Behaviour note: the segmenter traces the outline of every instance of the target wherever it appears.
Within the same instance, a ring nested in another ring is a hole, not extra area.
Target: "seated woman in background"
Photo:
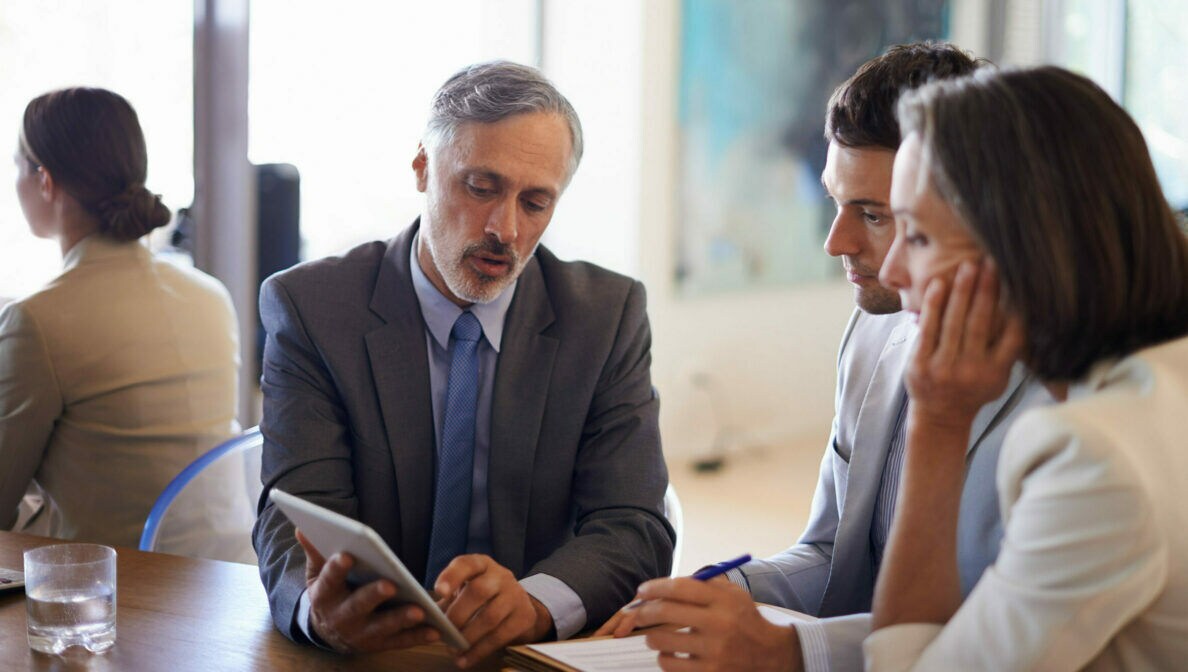
[[[144,186],[147,164],[145,142],[136,113],[124,98],[103,89],[71,88],[47,93],[31,101],[25,110],[16,153],[18,199],[34,236],[57,239],[63,255],[64,272],[41,290],[0,309],[0,529],[13,525],[20,499],[35,478],[57,509],[50,533],[61,538],[135,547],[153,502],[173,477],[202,453],[235,434],[239,329],[227,291],[217,280],[197,271],[156,259],[138,239],[170,221],[170,211]],[[221,534],[219,530],[240,529],[250,514],[241,468],[211,490],[188,498],[177,524],[162,533],[163,548],[180,553],[252,560],[248,538]]]
[[[1139,128],[1108,95],[1084,77],[1049,67],[1001,73],[982,73],[954,82],[933,84],[905,97],[899,109],[905,139],[894,165],[892,199],[898,230],[880,279],[900,292],[906,309],[919,312],[920,343],[905,378],[910,397],[906,459],[897,516],[877,585],[873,613],[875,631],[863,645],[870,669],[1181,669],[1188,661],[1188,448],[1183,425],[1188,399],[1188,247],[1161,189]],[[996,477],[1005,530],[1000,555],[962,605],[955,556],[957,518],[970,424],[980,405],[1000,394],[1015,358],[1021,357],[1061,403],[1030,411],[1019,418],[1005,438]]]

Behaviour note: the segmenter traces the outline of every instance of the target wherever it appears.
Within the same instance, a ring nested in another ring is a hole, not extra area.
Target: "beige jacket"
[[[53,500],[57,515],[51,533],[62,538],[136,547],[149,509],[170,480],[197,456],[236,433],[237,323],[227,291],[217,280],[197,271],[157,259],[140,243],[119,243],[94,235],[83,240],[66,254],[63,273],[38,292],[0,309],[0,526],[9,527],[15,520],[18,503],[33,478]],[[177,512],[186,522],[163,531],[162,547],[174,552],[206,556],[220,528],[242,527],[242,517],[250,515],[244,494],[241,502],[228,493],[244,492],[242,467],[212,483],[204,479],[202,496],[187,496],[187,505]],[[229,539],[214,544],[242,548],[247,539]]]
[[[864,644],[868,670],[1158,670],[1184,669],[1188,656],[1188,460],[1183,418],[1188,410],[1188,337],[1142,351],[1119,361],[1099,364],[1085,380],[1071,388],[1068,402],[1032,410],[1020,417],[1004,439],[997,480],[1006,532],[999,557],[947,625],[903,624],[874,632]]]

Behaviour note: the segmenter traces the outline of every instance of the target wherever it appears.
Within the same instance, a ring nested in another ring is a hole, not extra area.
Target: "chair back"
[[[669,483],[665,493],[663,503],[665,516],[674,530],[676,535],[670,577],[679,577],[679,564],[683,548],[683,510],[679,498],[673,485]]]
[[[262,488],[259,479],[263,438],[257,426],[207,451],[182,470],[165,488],[148,514],[139,543],[138,549],[250,563],[257,562],[250,541],[251,527],[254,522],[254,507]],[[203,517],[195,518],[191,515],[200,510]],[[210,501],[213,496],[227,501]]]

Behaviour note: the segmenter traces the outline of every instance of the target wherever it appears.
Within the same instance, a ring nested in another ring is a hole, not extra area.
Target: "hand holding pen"
[[[635,617],[640,606],[647,602],[643,599],[637,599],[614,613],[593,635],[598,636],[612,635],[619,637],[626,635],[634,629]],[[737,558],[706,567],[693,574],[691,578],[699,581],[706,582],[746,563],[751,559],[751,555],[744,555]]]
[[[750,554],[745,554],[736,558],[705,567],[694,573],[691,578],[700,581],[707,581],[717,577],[750,561],[752,558]],[[648,601],[641,598],[634,601],[623,607],[620,611],[626,612],[633,611]]]

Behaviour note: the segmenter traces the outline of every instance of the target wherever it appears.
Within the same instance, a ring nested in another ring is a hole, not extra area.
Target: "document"
[[[607,638],[565,641],[512,647],[508,650],[507,663],[517,668],[534,672],[547,672],[558,670],[569,672],[659,672],[658,654],[647,647],[643,636],[630,636],[618,639]],[[761,614],[770,622],[783,626],[789,626],[797,622],[812,622],[818,619],[801,613],[767,605],[757,605]]]

